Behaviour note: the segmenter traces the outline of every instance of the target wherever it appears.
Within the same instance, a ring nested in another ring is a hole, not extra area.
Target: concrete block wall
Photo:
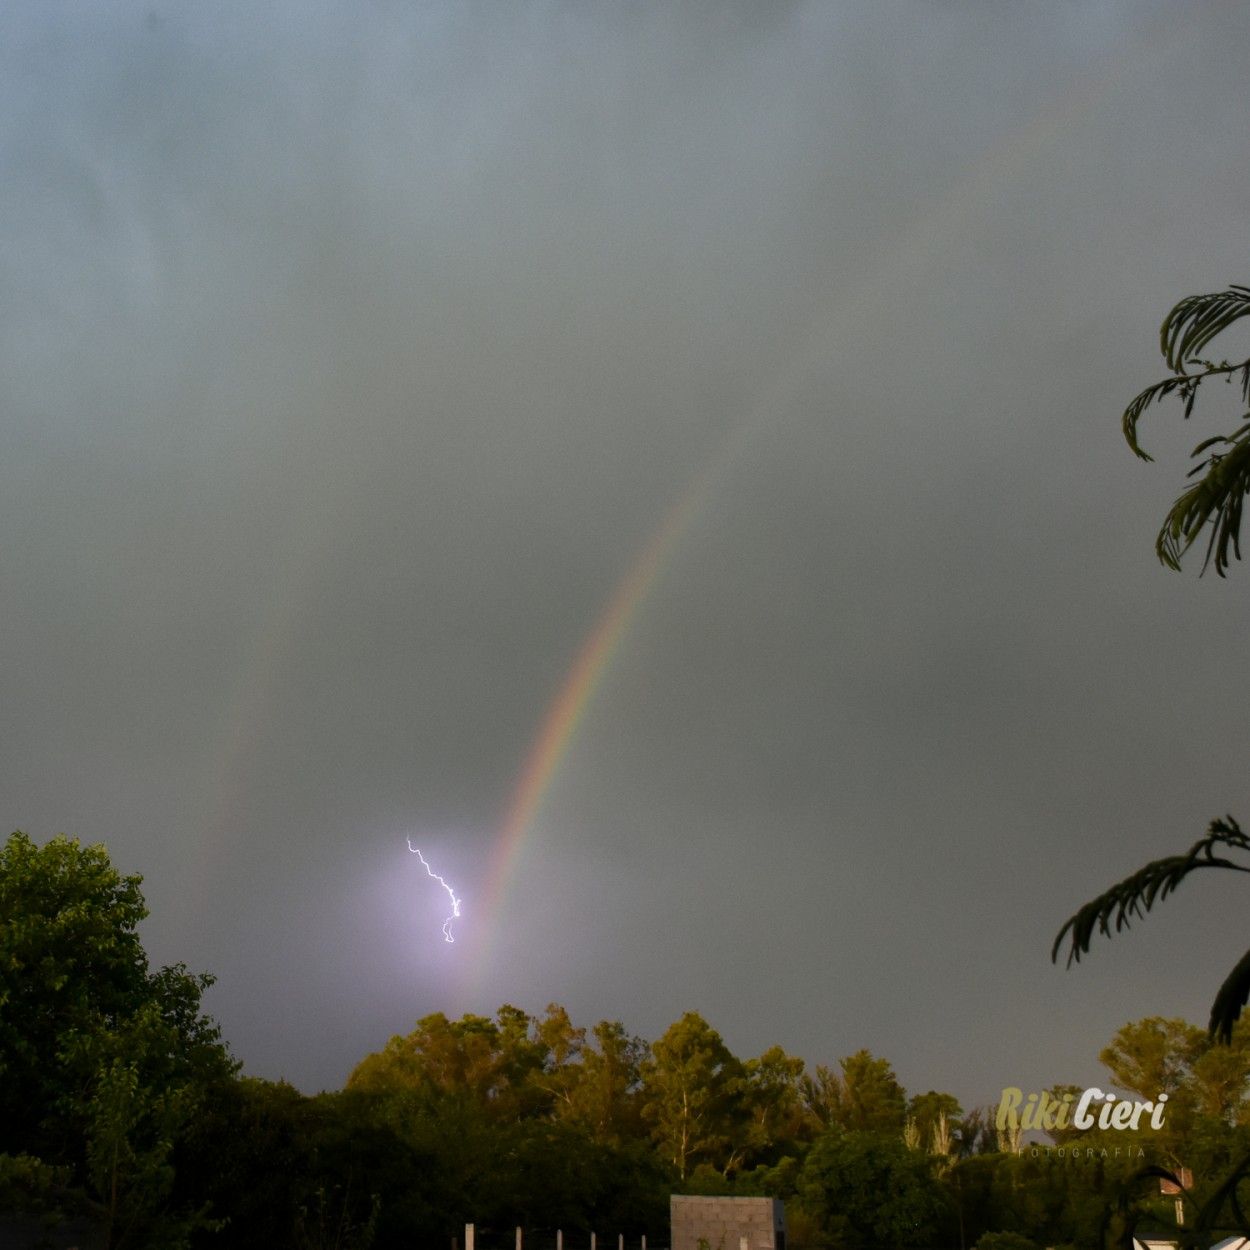
[[[699,1250],[699,1239],[706,1239],[708,1250],[740,1250],[745,1236],[747,1250],[786,1250],[784,1204],[779,1200],[756,1197],[715,1197],[672,1195],[670,1206],[671,1230],[671,1250]]]

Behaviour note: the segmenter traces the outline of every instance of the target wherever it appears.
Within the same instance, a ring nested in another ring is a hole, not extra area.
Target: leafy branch
[[[1156,539],[1156,552],[1162,563],[1179,571],[1182,558],[1210,522],[1211,528],[1202,571],[1213,561],[1217,574],[1223,577],[1231,549],[1233,557],[1240,560],[1239,536],[1243,499],[1250,491],[1250,424],[1230,434],[1204,439],[1191,454],[1191,458],[1205,457],[1186,476],[1200,478],[1175,500]],[[1183,400],[1185,420],[1191,416],[1201,384],[1221,375],[1229,382],[1239,376],[1242,402],[1250,406],[1250,358],[1236,363],[1210,361],[1201,355],[1210,343],[1241,318],[1250,315],[1250,287],[1231,285],[1227,291],[1191,296],[1180,301],[1165,318],[1160,331],[1161,351],[1173,375],[1145,389],[1127,406],[1122,419],[1123,434],[1134,453],[1144,460],[1153,459],[1141,446],[1137,429],[1144,413],[1154,403],[1174,394]],[[1242,418],[1250,422],[1250,410]]]
[[[1225,820],[1212,820],[1207,835],[1194,844],[1186,854],[1165,857],[1149,863],[1080,908],[1061,928],[1052,947],[1052,962],[1056,962],[1066,939],[1069,943],[1067,967],[1091,951],[1094,934],[1113,935],[1112,918],[1115,932],[1130,927],[1130,917],[1144,918],[1156,902],[1167,898],[1191,872],[1204,868],[1220,868],[1250,873],[1250,867],[1215,852],[1219,850],[1250,852],[1250,839],[1231,815]],[[1250,950],[1221,985],[1212,1007],[1209,1027],[1212,1035],[1228,1042],[1234,1024],[1250,995]]]

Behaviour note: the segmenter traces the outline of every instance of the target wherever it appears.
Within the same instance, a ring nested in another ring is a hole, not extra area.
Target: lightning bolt
[[[409,837],[407,841],[409,851],[417,855],[429,876],[439,882],[447,892],[452,904],[452,912],[443,923],[443,932],[447,943],[454,943],[450,928],[453,919],[459,917],[461,900],[456,896],[451,886],[445,881],[443,877],[435,873],[418,848],[414,848]]]

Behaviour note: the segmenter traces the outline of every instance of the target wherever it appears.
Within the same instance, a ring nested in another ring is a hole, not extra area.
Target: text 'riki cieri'
[[[1008,1087],[1003,1090],[996,1118],[998,1130],[1015,1129],[1063,1130],[1070,1126],[1076,1129],[1135,1130],[1141,1127],[1162,1128],[1167,1094],[1160,1093],[1154,1101],[1122,1098],[1095,1087],[1086,1088],[1079,1096],[1068,1092],[1058,1099],[1045,1091],[1025,1095],[1020,1088]],[[1149,1116],[1143,1124],[1142,1116]]]

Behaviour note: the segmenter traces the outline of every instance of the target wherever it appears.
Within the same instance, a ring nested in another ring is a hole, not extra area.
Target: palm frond
[[[1188,874],[1196,869],[1216,867],[1249,872],[1250,868],[1215,854],[1216,847],[1227,847],[1234,850],[1250,851],[1250,840],[1230,815],[1226,820],[1213,820],[1206,835],[1185,854],[1155,860],[1080,908],[1061,928],[1052,947],[1052,961],[1056,962],[1066,938],[1071,941],[1066,966],[1079,961],[1082,955],[1090,952],[1095,931],[1111,937],[1113,916],[1115,932],[1128,928],[1131,916],[1143,917],[1157,901],[1161,901],[1174,891]]]
[[[1233,1027],[1250,997],[1250,951],[1247,951],[1222,984],[1212,1005],[1209,1022],[1209,1034],[1214,1039],[1226,1043],[1230,1041]]]
[[[1229,449],[1212,453],[1205,462],[1192,469],[1190,476],[1206,471],[1203,476],[1176,499],[1156,539],[1156,551],[1160,560],[1171,568],[1179,570],[1181,558],[1210,522],[1211,529],[1203,565],[1204,572],[1214,556],[1215,571],[1222,577],[1229,562],[1230,543],[1233,558],[1241,559],[1239,534],[1244,497],[1250,493],[1250,423],[1231,435],[1207,439],[1194,449],[1195,457],[1214,446],[1223,446]]]
[[[1250,287],[1233,284],[1225,291],[1191,296],[1179,301],[1166,317],[1160,329],[1161,350],[1173,375],[1141,391],[1122,414],[1122,433],[1134,454],[1147,461],[1152,459],[1140,443],[1139,425],[1150,405],[1174,394],[1182,400],[1185,420],[1192,414],[1201,385],[1217,376],[1229,381],[1239,377],[1243,401],[1250,405],[1250,358],[1234,363],[1206,359],[1202,354],[1211,342],[1250,312]],[[1250,490],[1250,423],[1234,433],[1205,440],[1191,453],[1194,458],[1210,453],[1188,476],[1203,475],[1176,499],[1156,539],[1156,552],[1161,562],[1175,570],[1208,523],[1212,525],[1202,571],[1213,562],[1218,575],[1223,576],[1230,559],[1240,559],[1239,534],[1243,499]]]
[[[1250,315],[1250,288],[1233,284],[1227,291],[1191,296],[1180,301],[1165,318],[1160,331],[1161,350],[1170,368],[1176,373],[1184,373],[1186,365],[1199,360],[1199,355],[1211,341],[1242,317]]]
[[[1195,379],[1183,376],[1172,376],[1145,389],[1127,407],[1122,418],[1122,427],[1125,438],[1133,452],[1141,459],[1148,461],[1154,459],[1141,447],[1136,429],[1143,414],[1150,405],[1180,390],[1187,403],[1186,416],[1192,404],[1191,396],[1195,386]]]

